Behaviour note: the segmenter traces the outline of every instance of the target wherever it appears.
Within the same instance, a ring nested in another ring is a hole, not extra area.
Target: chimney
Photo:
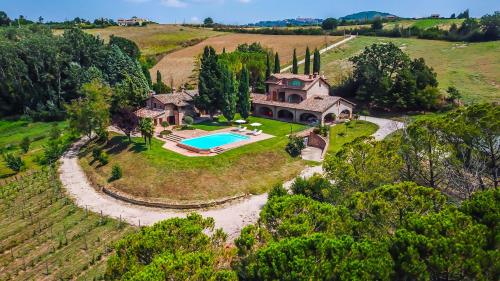
[[[151,97],[156,94],[153,90],[150,90],[148,93],[148,97]]]
[[[309,79],[312,79],[313,77],[313,75],[311,74],[309,74]]]
[[[317,78],[318,77],[318,73],[316,71],[313,76],[313,78]]]

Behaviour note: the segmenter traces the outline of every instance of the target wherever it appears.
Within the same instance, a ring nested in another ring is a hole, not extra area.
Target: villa
[[[292,122],[308,124],[320,123],[322,124],[331,123],[337,119],[351,118],[353,109],[355,104],[343,98],[330,95],[330,85],[322,75],[301,75],[285,73],[281,74],[274,74],[265,82],[269,91],[265,94],[252,93],[252,101],[254,116],[259,116],[288,122]]]
[[[171,125],[181,125],[185,116],[189,116],[193,117],[199,115],[194,105],[193,100],[194,96],[198,95],[198,91],[194,90],[182,90],[182,91],[169,94],[155,94],[152,92],[146,102],[146,106],[140,109],[135,112],[136,116],[140,118],[151,118],[153,121],[155,126],[161,126],[163,121],[167,121]]]

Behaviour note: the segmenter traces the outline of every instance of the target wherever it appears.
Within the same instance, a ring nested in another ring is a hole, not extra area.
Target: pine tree
[[[310,51],[308,46],[306,49],[305,60],[304,69],[304,73],[305,75],[309,75],[310,73]]]
[[[250,111],[250,104],[249,83],[249,73],[246,67],[247,66],[243,66],[241,73],[241,76],[239,86],[239,92],[238,90],[239,96],[238,100],[239,108],[239,112],[242,117],[242,118],[246,119],[249,117]]]
[[[201,66],[199,74],[198,88],[199,92],[198,96],[196,96],[194,100],[196,107],[207,112],[210,115],[211,119],[220,107],[221,103],[220,83],[221,73],[217,55],[214,49],[210,46],[206,46],[201,59]]]
[[[292,73],[294,74],[298,74],[298,63],[296,53],[296,49],[294,49],[293,57],[292,68]]]
[[[275,58],[274,69],[274,73],[280,73],[281,71],[279,56],[279,55],[276,51]]]
[[[313,73],[319,73],[320,71],[320,54],[318,49],[315,49],[314,53],[313,64]]]
[[[236,93],[236,89],[233,74],[226,65],[221,65],[221,74],[220,87],[219,91],[221,94],[222,99],[221,100],[221,106],[220,108],[222,112],[224,117],[230,122],[233,120],[236,113],[236,109],[237,101],[238,97]]]

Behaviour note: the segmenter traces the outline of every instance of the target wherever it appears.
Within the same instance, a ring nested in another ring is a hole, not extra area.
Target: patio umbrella
[[[250,125],[250,126],[254,127],[258,127],[263,125],[260,123],[253,123],[251,124]]]
[[[234,122],[239,124],[243,124],[247,122],[246,121],[241,119],[237,120],[234,121]]]

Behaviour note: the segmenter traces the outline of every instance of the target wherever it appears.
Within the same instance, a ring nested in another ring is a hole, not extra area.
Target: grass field
[[[225,47],[228,52],[235,50],[239,44],[247,43],[260,42],[263,46],[271,49],[279,53],[282,67],[292,61],[293,50],[297,49],[298,55],[303,55],[308,45],[311,49],[318,48],[322,48],[342,39],[341,37],[335,36],[309,36],[287,35],[271,35],[249,34],[228,34],[220,36],[212,37],[196,45],[182,49],[164,56],[150,71],[153,79],[155,81],[157,69],[161,72],[164,82],[169,85],[172,79],[174,86],[178,86],[188,82],[197,80],[192,77],[195,66],[197,56],[202,53],[204,47],[209,45],[215,48],[217,52],[221,52]]]
[[[182,48],[193,45],[207,38],[218,35],[223,33],[216,32],[210,29],[200,28],[194,28],[177,25],[157,24],[151,24],[144,27],[122,27],[118,26],[99,29],[86,29],[85,31],[91,34],[99,36],[106,41],[108,40],[110,35],[113,35],[127,38],[134,41],[139,47],[144,56],[158,56]]]
[[[344,124],[338,124],[330,128],[330,143],[328,148],[327,153],[334,153],[338,152],[343,145],[350,142],[359,137],[364,136],[370,136],[378,130],[378,126],[373,123],[361,120],[355,120],[350,122],[348,127]]]
[[[57,125],[61,130],[67,127],[67,122],[51,123],[37,122],[33,123],[26,121],[12,121],[0,120],[0,149],[4,149],[4,152],[17,154],[21,153],[21,149],[19,148],[19,144],[24,137],[29,137],[32,142],[30,146],[30,150],[25,154],[21,155],[26,164],[26,169],[38,168],[39,166],[35,160],[43,154],[43,147],[47,142],[49,137],[48,136],[50,130],[53,125]],[[15,173],[5,165],[3,158],[0,158],[0,178],[8,177]]]
[[[83,210],[74,205],[70,199],[66,197],[58,180],[57,170],[45,169],[6,186],[0,186],[0,280],[93,280],[100,279],[105,270],[107,257],[111,251],[113,243],[135,229],[123,223]]]
[[[333,85],[338,83],[351,71],[352,66],[346,59],[362,51],[365,47],[374,43],[393,42],[406,52],[413,58],[423,57],[428,65],[434,68],[438,76],[439,88],[444,92],[449,86],[453,85],[459,89],[464,97],[464,101],[468,103],[475,102],[487,102],[500,101],[500,44],[496,42],[470,43],[459,43],[443,41],[400,38],[359,37],[327,53],[323,54],[321,60],[322,70]]]
[[[100,168],[92,161],[92,157],[89,152],[95,144],[91,145],[87,151],[83,151],[80,163],[92,181],[99,184],[105,185],[110,176],[112,165],[119,164],[123,170],[123,178],[112,183],[113,187],[129,194],[142,197],[161,198],[165,201],[202,201],[240,194],[249,193],[255,194],[265,192],[275,184],[295,177],[305,165],[304,161],[289,156],[284,149],[288,141],[286,135],[290,133],[291,128],[295,132],[307,128],[303,125],[291,124],[261,118],[249,117],[249,123],[258,122],[263,124],[261,128],[264,132],[276,136],[270,139],[250,144],[227,151],[217,156],[211,157],[189,157],[178,154],[162,147],[163,142],[155,139],[150,149],[145,146],[142,139],[138,138],[133,139],[133,143],[129,144],[125,137],[114,135],[105,149],[110,156],[110,163]]]

